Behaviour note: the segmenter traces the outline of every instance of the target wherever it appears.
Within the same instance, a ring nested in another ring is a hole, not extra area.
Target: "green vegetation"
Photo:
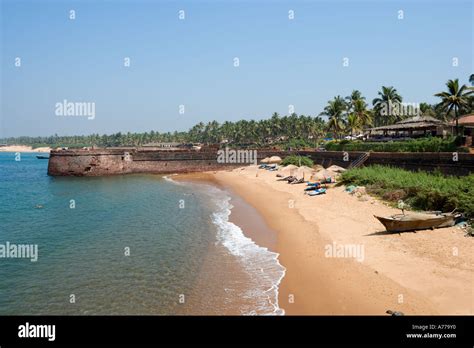
[[[342,175],[342,183],[347,184],[365,186],[368,192],[391,202],[398,202],[398,200],[403,200],[413,208],[423,210],[440,210],[444,212],[452,211],[456,208],[459,212],[463,212],[469,218],[474,218],[474,174],[464,177],[444,176],[439,173],[416,172],[412,172],[401,169],[384,166],[377,165],[345,171]]]
[[[285,166],[289,165],[302,166],[312,167],[314,165],[313,161],[309,158],[304,156],[300,156],[293,155],[285,157],[281,163],[281,165]]]
[[[329,101],[327,106],[325,107],[323,112],[320,115],[328,116],[327,129],[332,132],[335,138],[340,137],[343,132],[345,128],[345,115],[348,105],[341,96],[336,96],[333,100]]]
[[[351,141],[344,140],[339,142],[332,141],[325,144],[325,149],[329,151],[358,151],[391,152],[441,152],[468,151],[464,148],[458,148],[459,141],[454,136],[448,139],[444,139],[433,137],[428,137],[426,138],[396,142],[373,142]]]
[[[459,79],[449,80],[446,84],[448,91],[435,94],[435,96],[440,97],[442,100],[440,104],[441,108],[446,111],[447,115],[449,115],[451,111],[454,111],[454,116],[456,127],[456,135],[460,134],[459,133],[458,119],[460,110],[464,110],[468,108],[470,99],[469,97],[474,93],[474,90],[465,85],[459,86]]]
[[[394,87],[390,86],[391,87],[382,86],[382,90],[378,92],[379,97],[375,98],[372,102],[374,109],[375,116],[374,121],[376,127],[381,126],[393,124],[401,120],[402,117],[394,115],[383,115],[382,110],[385,105],[389,105],[389,103],[401,103],[403,99]]]
[[[161,133],[153,131],[142,133],[118,133],[110,135],[103,135],[95,134],[84,136],[60,136],[56,135],[47,137],[23,137],[0,139],[1,143],[29,145],[35,147],[43,146],[60,147],[73,147],[96,146],[100,147],[121,146],[140,146],[151,143],[166,142],[195,143],[203,143],[208,144],[226,141],[228,146],[237,146],[249,144],[254,147],[273,146],[297,149],[307,147],[315,147],[319,140],[326,136],[325,123],[322,118],[293,114],[281,117],[275,112],[271,118],[258,121],[250,120],[242,120],[235,122],[225,122],[221,124],[216,121],[209,122],[205,124],[201,122],[194,126],[187,132],[173,132]]]
[[[289,140],[273,144],[282,150],[286,150],[301,149],[313,149],[319,146],[318,141],[314,141],[302,139],[289,139]]]
[[[0,139],[0,143],[24,145],[35,147],[45,146],[78,148],[83,147],[140,146],[151,143],[168,142],[213,144],[221,142],[233,147],[274,147],[297,150],[312,147],[317,147],[326,136],[340,139],[344,136],[357,134],[373,126],[389,125],[408,117],[408,115],[388,115],[382,112],[387,103],[402,102],[403,98],[393,86],[382,86],[377,98],[372,101],[373,108],[369,109],[366,99],[359,90],[355,90],[345,98],[338,96],[329,101],[320,114],[315,117],[293,113],[287,116],[281,116],[276,112],[268,119],[256,120],[240,120],[236,122],[223,122],[211,121],[206,123],[200,122],[187,131],[162,133],[153,131],[142,133],[117,133],[109,135],[94,134],[81,136],[17,137]],[[474,87],[460,84],[458,78],[447,82],[448,91],[434,94],[442,100],[436,105],[420,103],[421,113],[446,121],[457,120],[460,115],[474,112]],[[453,149],[448,145],[442,144],[436,145],[433,140],[428,140],[435,147]],[[418,152],[425,145],[406,145],[407,148],[416,147]],[[396,148],[400,145],[380,144],[384,148]],[[352,145],[354,149],[367,150],[363,145]],[[374,151],[378,151],[376,145],[367,145]],[[474,83],[471,74],[469,81]],[[382,151],[404,151],[402,150],[387,150]]]

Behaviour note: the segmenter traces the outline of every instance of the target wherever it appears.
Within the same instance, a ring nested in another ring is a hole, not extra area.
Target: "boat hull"
[[[414,218],[405,220],[391,217],[387,218],[374,215],[384,226],[388,232],[400,232],[420,230],[437,228],[448,227],[453,226],[455,222],[454,216],[450,214],[444,214],[438,216],[418,218]]]

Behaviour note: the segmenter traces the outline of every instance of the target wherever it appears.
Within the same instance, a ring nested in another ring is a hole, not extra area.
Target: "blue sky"
[[[465,84],[473,70],[473,6],[471,0],[347,1],[50,1],[1,0],[1,110],[0,137],[27,135],[65,135],[138,131],[163,131],[186,130],[198,122],[268,118],[275,111],[283,115],[288,113],[288,105],[294,105],[298,114],[318,115],[328,100],[337,95],[347,96],[353,89],[360,89],[370,102],[383,85],[396,87],[406,102],[437,102],[433,94],[442,90],[447,79],[458,78]],[[64,100],[75,102],[95,102],[96,116],[92,121],[86,117],[60,117],[55,115],[55,104]],[[123,67],[124,57],[131,57],[131,67]],[[185,10],[185,21],[178,18],[178,10]],[[75,10],[76,20],[69,20],[69,10]],[[460,66],[452,67],[453,56],[458,58]],[[15,57],[21,57],[21,67],[15,67]],[[294,10],[295,19],[288,19],[288,10]],[[404,19],[398,20],[398,10],[404,10]],[[343,57],[349,58],[349,67],[343,67]],[[239,57],[240,67],[234,67],[234,57]],[[185,114],[179,114],[179,105],[185,105]]]

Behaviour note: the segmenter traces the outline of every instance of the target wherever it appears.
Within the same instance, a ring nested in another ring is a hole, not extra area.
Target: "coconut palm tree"
[[[421,114],[421,115],[425,116],[429,116],[437,118],[442,120],[444,117],[438,113],[436,109],[436,105],[431,105],[427,103],[422,102],[419,106]]]
[[[454,114],[456,126],[456,135],[460,134],[459,133],[459,124],[458,126],[459,111],[463,109],[468,107],[469,96],[473,94],[474,91],[465,85],[459,86],[459,79],[449,80],[446,84],[448,91],[435,94],[435,96],[441,98],[441,102],[438,104],[442,109],[446,111],[446,118],[448,118],[451,111],[454,111]]]
[[[350,135],[352,139],[352,137],[354,132],[358,132],[361,128],[361,121],[358,116],[354,113],[352,113],[348,115],[347,120],[347,128],[350,132]]]
[[[342,97],[338,96],[333,99],[334,100],[329,101],[327,106],[325,107],[323,112],[320,115],[328,116],[328,123],[327,125],[329,130],[333,132],[336,138],[337,138],[340,133],[344,130],[344,120],[345,112],[347,109],[347,105]]]
[[[353,110],[354,105],[357,100],[365,100],[365,96],[364,98],[359,90],[353,90],[351,93],[351,95],[346,97],[345,99],[347,103],[348,107],[348,110]]]
[[[271,128],[271,133],[273,138],[277,138],[280,136],[282,127],[282,120],[277,112],[274,112],[270,120]]]
[[[382,115],[382,109],[389,107],[389,105],[396,103],[402,103],[402,98],[395,88],[391,86],[387,87],[382,85],[382,90],[378,92],[379,97],[373,99],[372,104],[374,108],[375,116],[375,125],[385,125],[393,122],[397,120],[397,115]]]
[[[372,118],[372,111],[367,109],[367,105],[363,99],[357,99],[359,100],[355,100],[353,106],[351,115],[352,114],[354,114],[358,120],[360,125],[362,128],[366,126],[372,126],[373,121]]]
[[[319,117],[314,117],[316,118],[311,118],[311,122],[308,130],[309,134],[308,135],[317,143],[318,143],[320,138],[324,136],[325,131],[325,123],[323,119]]]
[[[202,134],[204,130],[205,126],[203,122],[199,122],[199,123],[195,125],[190,129],[188,133],[191,141],[198,142],[203,142]]]

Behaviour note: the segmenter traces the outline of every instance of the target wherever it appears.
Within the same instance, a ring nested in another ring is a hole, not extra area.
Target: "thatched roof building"
[[[392,125],[377,127],[369,129],[369,136],[376,135],[381,135],[385,136],[392,135],[398,136],[403,135],[409,137],[419,135],[425,135],[429,133],[432,135],[443,135],[450,130],[450,126],[449,125],[440,120],[430,116],[414,116],[416,117],[407,118]]]
[[[466,137],[465,140],[465,145],[468,146],[474,146],[474,140],[473,142],[474,132],[474,114],[469,114],[459,117],[458,122],[459,127],[462,127],[463,132],[462,134]],[[455,120],[454,120],[450,122],[451,127],[455,127],[456,124]]]

